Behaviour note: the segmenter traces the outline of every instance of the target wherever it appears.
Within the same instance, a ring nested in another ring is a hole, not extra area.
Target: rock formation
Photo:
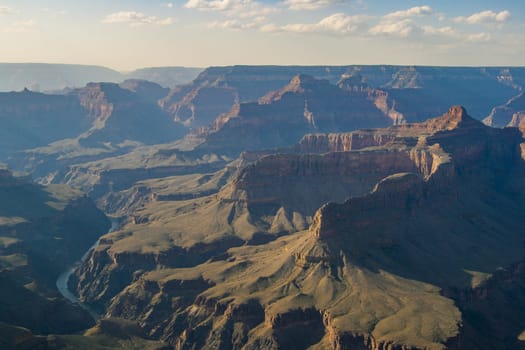
[[[463,327],[471,319],[461,313],[469,302],[447,291],[466,290],[479,285],[481,276],[523,258],[521,204],[525,195],[523,184],[525,170],[520,148],[524,138],[516,129],[492,129],[469,117],[464,108],[456,106],[441,117],[417,124],[407,124],[340,135],[326,134],[305,137],[297,147],[290,148],[288,154],[264,155],[240,169],[218,195],[172,204],[165,203],[142,211],[144,221],[140,221],[104,238],[79,275],[79,291],[89,300],[106,309],[107,317],[122,317],[138,321],[151,336],[158,337],[181,349],[196,347],[259,348],[314,348],[423,349],[468,348],[481,328],[475,326]],[[344,193],[351,197],[342,204],[328,203],[317,210],[307,231],[294,226],[298,213],[308,213],[310,203],[323,202],[322,193]],[[288,234],[260,241],[250,241],[246,224],[265,229],[268,235],[277,227]],[[153,229],[165,210],[176,214],[169,232]],[[231,229],[216,221],[213,232],[203,215],[233,218]],[[505,311],[520,320],[515,328],[520,329],[523,318],[507,307]],[[201,230],[215,233],[211,235],[195,236]],[[339,181],[342,187],[325,187]],[[295,190],[293,179],[302,185]]]
[[[161,339],[174,348],[233,348],[404,349],[519,348],[525,327],[522,297],[523,224],[525,129],[521,107],[525,70],[518,68],[480,68],[365,66],[319,67],[234,67],[209,67],[191,83],[169,89],[144,80],[129,80],[122,83],[94,83],[53,96],[28,91],[0,94],[0,121],[5,138],[0,157],[18,170],[28,170],[40,183],[66,183],[89,194],[105,212],[125,217],[121,229],[106,235],[69,282],[81,298],[105,317],[82,338],[69,337],[45,338],[30,333],[74,332],[93,323],[87,314],[58,297],[52,281],[60,267],[76,259],[96,237],[95,228],[104,227],[103,218],[89,199],[58,186],[40,187],[0,170],[0,240],[0,293],[3,297],[0,331],[17,335],[8,339],[46,346],[87,343],[161,345],[144,338]],[[496,126],[514,126],[519,128],[491,129],[476,120],[494,110],[487,121]],[[471,118],[463,107],[448,107],[461,101],[476,118]]]
[[[338,132],[349,131],[361,128],[387,126],[391,124],[389,118],[367,99],[367,95],[360,92],[347,91],[331,84],[326,80],[319,80],[307,75],[298,75],[291,80],[289,84],[260,98],[258,103],[253,102],[241,104],[235,116],[228,116],[228,120],[216,131],[208,135],[205,142],[199,148],[238,154],[240,151],[289,146],[299,141],[302,136],[310,132]],[[233,138],[237,139],[234,145],[229,142]]]
[[[485,124],[494,127],[506,127],[504,126],[518,127],[522,124],[525,119],[525,98],[522,92],[512,98],[505,104],[501,106],[496,107],[491,111],[490,115],[483,120]]]

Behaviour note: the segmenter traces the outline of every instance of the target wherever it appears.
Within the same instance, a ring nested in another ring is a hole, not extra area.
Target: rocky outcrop
[[[88,83],[85,88],[79,89],[72,95],[76,95],[78,98],[80,103],[94,119],[100,119],[101,122],[104,122],[111,114],[113,110],[113,106],[106,96],[103,89],[104,86],[113,86],[109,84],[104,85],[95,83]]]
[[[508,102],[501,106],[495,107],[487,117],[483,120],[485,124],[494,127],[503,127],[507,126],[518,127],[522,120],[525,113],[525,96],[522,92],[510,99]]]
[[[306,134],[312,132],[344,132],[361,128],[380,127],[388,126],[393,122],[369,100],[366,93],[344,90],[330,83],[326,80],[321,80],[305,75],[298,75],[292,79],[288,85],[261,98],[258,103],[241,103],[236,116],[229,116],[221,123],[222,127],[206,136],[206,141],[198,148],[237,154],[242,151],[289,146],[296,143]],[[229,142],[233,137],[237,140],[234,146]]]
[[[225,124],[224,118],[214,121],[223,113],[227,114],[241,103],[255,101],[269,92],[278,90],[296,76],[301,74],[327,80],[332,84],[338,83],[342,90],[364,96],[395,124],[418,121],[444,113],[449,105],[462,101],[475,117],[489,114],[491,109],[504,103],[516,95],[525,80],[523,72],[518,68],[464,68],[371,66],[315,67],[237,66],[233,67],[212,67],[207,69],[192,83],[175,88],[164,98],[160,98],[167,91],[157,85],[131,80],[122,84],[133,95],[148,104],[149,108],[139,104],[127,109],[124,94],[107,84],[97,93],[97,84],[89,84],[86,88],[67,91],[68,96],[53,96],[33,93],[22,105],[32,106],[40,111],[53,109],[48,118],[33,118],[30,110],[23,113],[25,117],[16,119],[16,124],[12,124],[13,115],[10,111],[9,123],[4,126],[5,156],[23,149],[38,147],[65,138],[74,138],[87,131],[92,125],[94,116],[107,116],[120,100],[123,108],[116,108],[115,112],[126,110],[127,122],[115,122],[127,135],[124,139],[135,139],[144,143],[163,142],[168,138],[164,131],[172,129],[172,140],[180,137],[186,132],[167,123],[166,119],[175,119],[191,126],[195,130],[203,126],[212,125],[211,132]],[[110,122],[103,136],[94,136],[84,145],[101,147],[118,136]],[[165,127],[155,129],[150,135],[138,134],[128,127],[132,123],[140,126],[141,132],[159,124]],[[29,96],[28,92],[5,94],[8,100],[14,100],[16,94]],[[74,69],[82,67],[34,67],[40,69]],[[306,115],[315,115],[310,108],[306,108]],[[163,111],[155,103],[159,97]],[[42,104],[38,101],[41,96],[47,101]],[[73,96],[80,96],[80,106]],[[305,114],[304,100],[300,114]],[[149,122],[147,126],[141,120],[146,118]],[[95,126],[96,134],[101,134],[100,130]],[[38,135],[31,130],[41,130]],[[354,104],[353,109],[363,108]],[[59,121],[48,122],[58,117]],[[138,77],[142,80],[148,74]],[[101,117],[97,125],[105,119]],[[510,122],[511,114],[505,124]],[[211,131],[206,126],[206,133]],[[108,93],[114,97],[107,98]],[[79,117],[71,119],[71,115]],[[113,121],[119,118],[115,115]]]
[[[239,103],[239,98],[237,92],[233,89],[227,86],[189,86],[184,88],[180,87],[173,90],[164,98],[159,102],[161,107],[172,115],[175,121],[180,122],[186,126],[197,129],[197,128],[211,125],[218,116],[231,110],[231,108]]]
[[[303,93],[316,89],[324,89],[329,88],[330,84],[328,80],[318,80],[311,76],[303,74],[301,74],[292,78],[290,82],[286,85],[280,89],[270,92],[258,100],[260,104],[269,104],[274,103],[282,99],[285,94],[290,93],[294,94]]]
[[[493,107],[502,104],[517,93],[511,86],[503,85],[494,78],[488,77],[483,74],[470,74],[459,70],[454,74],[447,74],[446,70],[437,73],[438,69],[429,67],[422,88],[385,89],[388,93],[388,97],[397,112],[401,113],[405,122],[420,122],[437,115],[445,113],[450,105],[462,103],[476,119],[480,119],[489,114]],[[492,92],[487,97],[487,91]]]
[[[370,216],[360,217],[358,213],[377,207],[386,211],[387,207],[391,213],[400,210],[409,209],[410,202],[415,201],[422,196],[422,185],[423,181],[421,177],[413,173],[398,173],[386,177],[377,183],[371,195],[360,198],[351,199],[346,202],[346,206],[330,203],[323,206],[315,215],[309,231],[319,240],[333,238],[337,238],[338,234],[343,230],[349,232],[357,232],[365,230],[376,223]],[[387,238],[384,242],[386,246],[395,244],[395,241]]]
[[[299,155],[295,154],[267,155],[251,165],[240,168],[230,184],[215,196],[193,199],[191,215],[186,214],[184,201],[191,198],[171,199],[180,202],[182,206],[174,214],[178,224],[171,229],[171,241],[166,249],[157,250],[153,247],[151,253],[143,251],[114,251],[109,247],[117,245],[126,245],[126,239],[133,243],[135,233],[112,235],[103,239],[101,245],[79,272],[77,288],[86,301],[102,306],[138,276],[158,265],[170,267],[197,263],[201,260],[190,259],[191,254],[209,258],[208,253],[198,253],[199,245],[183,249],[177,246],[183,242],[177,236],[179,232],[192,242],[189,226],[199,225],[207,234],[206,239],[225,237],[225,232],[234,232],[241,238],[221,246],[220,240],[209,244],[209,251],[219,255],[227,249],[244,241],[250,244],[261,244],[274,239],[280,235],[305,229],[311,216],[320,205],[331,200],[342,201],[349,197],[361,195],[372,190],[377,182],[392,173],[407,172],[419,173],[421,177],[429,176],[437,167],[439,156],[431,152],[440,152],[439,146],[432,151],[403,149],[393,150],[384,149],[373,152],[333,152],[322,155],[310,154]],[[141,214],[133,217],[133,221],[128,228],[133,231],[141,227],[158,226],[155,212],[147,214],[142,209]],[[144,187],[137,194],[139,200],[145,199],[144,206],[153,208],[164,205],[159,195],[146,200],[154,194]],[[224,219],[207,221],[200,219],[198,224],[186,221],[194,215],[197,219],[200,211],[205,215],[221,215]]]
[[[210,67],[203,71],[195,80],[192,84],[203,86],[227,86],[236,90],[239,96],[239,103],[255,101],[266,94],[270,91],[276,90],[287,84],[293,77],[299,74],[306,74],[321,79],[326,79],[335,84],[347,70],[349,67],[305,66],[233,66],[229,67]]]
[[[386,115],[391,119],[394,125],[406,124],[407,120],[401,111],[396,110],[396,101],[391,99],[387,91],[373,89],[375,90],[368,92],[369,97],[374,103],[378,109],[379,109]]]
[[[80,138],[81,144],[94,146],[98,143],[107,142],[117,144],[126,141],[136,141],[147,144],[162,143],[175,140],[184,134],[183,128],[172,121],[168,114],[164,112],[144,89],[134,92],[132,87],[128,86],[123,88],[116,84],[102,83],[90,83],[85,88],[74,90],[71,94],[78,96],[81,103],[95,118],[92,129]]]
[[[227,121],[239,116],[247,117],[242,111],[232,112],[239,109],[238,104],[257,100],[264,105],[279,101],[287,94],[303,94],[308,92],[315,76],[318,86],[323,79],[327,85],[336,84],[343,91],[372,103],[382,114],[390,119],[390,124],[398,125],[408,122],[418,122],[446,112],[449,106],[460,101],[464,102],[477,118],[487,114],[493,107],[506,101],[515,94],[520,75],[519,71],[499,71],[495,69],[453,69],[430,67],[369,67],[349,66],[325,68],[324,73],[321,67],[238,67],[210,68],[205,71],[190,85],[173,90],[171,100],[176,104],[187,105],[184,100],[192,100],[199,89],[209,88],[219,95],[222,89],[232,89],[237,97],[234,104],[226,98],[221,98],[214,103],[217,107],[223,104],[222,111],[214,111],[218,117],[211,128],[206,128],[204,133],[214,132],[225,126]],[[308,106],[311,101],[305,101],[302,115],[306,120],[315,121],[316,115]],[[355,102],[350,108],[369,114],[370,107]],[[193,104],[184,117],[194,116],[197,105]],[[232,121],[232,127],[239,128],[238,121]],[[514,75],[515,83],[509,84],[508,79]],[[222,138],[210,143],[225,142]],[[493,92],[488,97],[486,91]],[[357,127],[368,127],[364,124]],[[319,91],[320,85],[315,90]],[[248,81],[252,82],[250,87]]]
[[[80,300],[93,306],[102,313],[111,299],[146,272],[159,268],[165,268],[193,266],[221,253],[232,247],[240,245],[244,242],[237,237],[228,237],[210,244],[200,243],[188,248],[172,246],[164,250],[146,252],[138,251],[127,251],[112,249],[112,239],[118,240],[120,235],[126,235],[126,232],[117,232],[116,234],[102,237],[99,245],[75,273],[70,280],[70,286],[79,293]],[[144,311],[139,308],[137,312]]]
[[[508,126],[513,127],[522,128],[520,127],[525,126],[525,112],[521,112],[513,114],[512,118],[508,125]]]
[[[315,153],[338,152],[344,152],[362,149],[362,148],[383,146],[395,140],[397,135],[393,134],[379,133],[370,129],[370,131],[362,130],[357,132],[345,133],[317,134],[309,134],[304,136],[297,145],[297,151],[301,153]]]
[[[282,206],[291,212],[295,211],[309,216],[313,214],[318,207],[329,201],[342,201],[351,196],[361,195],[372,190],[376,183],[389,174],[401,172],[414,172],[418,170],[407,152],[386,151],[382,152],[372,152],[363,154],[356,152],[340,152],[336,151],[323,155],[306,154],[302,155],[272,155],[264,157],[253,164],[243,168],[232,182],[232,199],[246,201],[249,208],[260,207],[273,207],[275,211]]]
[[[137,79],[128,79],[119,84],[120,87],[131,91],[144,100],[151,103],[156,104],[161,99],[167,96],[170,90],[167,88],[163,87],[156,83],[150,81]]]
[[[374,88],[368,85],[365,80],[361,75],[357,74],[358,75],[343,75],[341,80],[338,82],[338,86],[343,90],[350,91],[357,93],[365,94],[368,100],[372,101],[376,107],[392,120],[393,125],[398,125],[406,123],[406,119],[402,113],[396,110],[396,101],[391,99],[387,90]]]
[[[521,178],[522,165],[519,151],[521,136],[511,130],[492,130],[468,117],[464,109],[455,106],[444,116],[413,127],[424,127],[435,134],[426,138],[426,142],[430,144],[439,143],[440,149],[430,147],[423,159],[427,161],[419,165],[420,174],[404,173],[391,175],[378,182],[372,193],[358,198],[352,198],[343,204],[329,204],[322,207],[315,215],[310,231],[318,239],[340,239],[339,232],[347,232],[356,237],[350,244],[355,259],[360,260],[370,253],[370,249],[378,249],[383,246],[394,247],[402,243],[398,235],[405,229],[411,232],[410,225],[421,225],[415,215],[424,216],[425,210],[437,210],[428,214],[427,221],[432,222],[432,217],[439,216],[442,209],[437,208],[439,202],[448,203],[449,208],[456,205],[459,211],[465,211],[461,199],[462,193],[469,193],[469,189],[481,183],[493,183],[495,177],[513,171]],[[479,196],[492,196],[505,181],[501,183]],[[385,222],[397,222],[402,223],[397,229],[386,229]],[[376,232],[398,232],[394,235],[376,236]],[[434,283],[441,284],[446,282],[434,276],[435,280],[428,280]],[[520,193],[511,180],[510,188]],[[418,278],[425,276],[425,272],[420,270]],[[478,225],[475,220],[468,225]],[[425,231],[433,231],[426,226]],[[453,220],[450,225],[457,224]],[[512,240],[512,234],[507,238]]]
[[[165,339],[178,348],[211,347],[278,349],[311,347],[338,349],[453,349],[472,344],[473,331],[467,314],[463,314],[473,297],[460,297],[447,291],[468,289],[478,275],[472,271],[492,271],[523,256],[525,252],[521,244],[521,199],[525,197],[523,163],[520,150],[522,136],[513,129],[492,129],[469,117],[464,108],[454,107],[442,116],[424,123],[396,126],[369,134],[369,130],[343,135],[315,135],[302,140],[310,142],[308,150],[319,154],[289,154],[265,155],[242,168],[234,178],[229,192],[230,200],[243,201],[260,215],[264,206],[279,206],[301,194],[293,191],[293,178],[304,192],[330,192],[316,178],[331,183],[337,181],[369,181],[374,184],[341,204],[328,203],[316,212],[309,230],[285,236],[269,243],[232,249],[204,263],[185,269],[164,269],[145,273],[112,299],[110,304],[111,316],[125,315],[142,322],[150,333]],[[287,217],[290,209],[280,209],[280,216]],[[519,321],[514,328],[521,333],[523,327]],[[341,150],[343,143],[356,150]],[[311,184],[306,186],[301,182],[310,177]],[[177,300],[170,307],[167,300]],[[464,270],[466,264],[473,270]]]
[[[47,135],[57,131],[47,133],[45,128],[50,127],[58,130],[75,122],[74,132],[62,137],[51,144],[47,142],[34,145],[32,150],[11,155],[9,165],[17,169],[30,172],[43,183],[60,182],[69,166],[121,155],[127,153],[144,144],[154,144],[174,141],[182,137],[186,132],[185,127],[173,121],[169,114],[161,110],[154,99],[158,86],[150,83],[128,81],[124,84],[127,88],[111,83],[90,83],[86,87],[73,90],[65,96],[46,96],[43,100],[63,99],[71,102],[72,106],[81,112],[77,113],[71,111],[55,112],[53,117],[49,118],[39,115],[40,122],[47,123],[67,112],[67,121],[55,123],[42,129]],[[20,129],[15,134],[20,138]],[[79,121],[79,113],[83,119]]]

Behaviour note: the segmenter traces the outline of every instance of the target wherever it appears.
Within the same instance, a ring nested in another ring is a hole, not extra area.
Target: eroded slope
[[[373,131],[360,131],[351,136],[326,136],[319,149],[326,154],[293,154],[264,156],[251,165],[242,168],[219,193],[194,200],[159,203],[154,212],[146,206],[139,221],[107,237],[80,272],[79,289],[86,300],[106,308],[107,316],[123,317],[139,321],[151,335],[165,339],[178,348],[206,347],[215,348],[365,348],[456,348],[470,344],[462,324],[469,321],[443,291],[475,287],[498,268],[523,258],[522,215],[524,166],[520,146],[523,136],[515,129],[492,129],[469,117],[462,107],[454,107],[444,116],[419,124],[410,124]],[[265,243],[252,241],[255,228],[270,235],[278,217],[282,234],[302,230],[294,224],[294,215],[311,224],[309,229]],[[351,198],[344,203],[323,205],[309,221],[310,203],[326,201],[321,195],[333,190],[334,196],[345,191]],[[371,139],[353,150],[340,151],[341,138]],[[291,185],[292,178],[301,183],[302,193]],[[231,214],[232,207],[244,214],[237,217]],[[174,218],[170,224],[161,220],[167,217]],[[247,242],[248,246],[226,249]],[[311,331],[304,335],[305,326]],[[316,142],[324,136],[316,135]]]

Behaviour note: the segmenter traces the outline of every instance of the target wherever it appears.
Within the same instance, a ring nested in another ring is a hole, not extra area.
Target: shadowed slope
[[[71,304],[59,296],[55,286],[56,279],[63,269],[76,261],[109,225],[108,221],[89,199],[63,186],[44,187],[32,184],[23,179],[13,177],[7,170],[0,170],[0,322],[26,327],[37,333],[64,332],[74,332],[91,325],[93,321],[84,310]]]

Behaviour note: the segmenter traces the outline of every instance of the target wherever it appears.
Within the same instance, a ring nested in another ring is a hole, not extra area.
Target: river
[[[100,315],[88,306],[84,304],[79,300],[77,296],[70,291],[68,287],[68,284],[70,277],[79,266],[88,258],[91,251],[95,249],[99,243],[98,239],[84,254],[80,259],[58,276],[56,283],[56,286],[61,295],[72,303],[77,304],[84,309],[89,312],[92,317],[96,320],[100,318]],[[111,232],[118,228],[119,224],[119,219],[111,219],[111,227],[107,233]]]

